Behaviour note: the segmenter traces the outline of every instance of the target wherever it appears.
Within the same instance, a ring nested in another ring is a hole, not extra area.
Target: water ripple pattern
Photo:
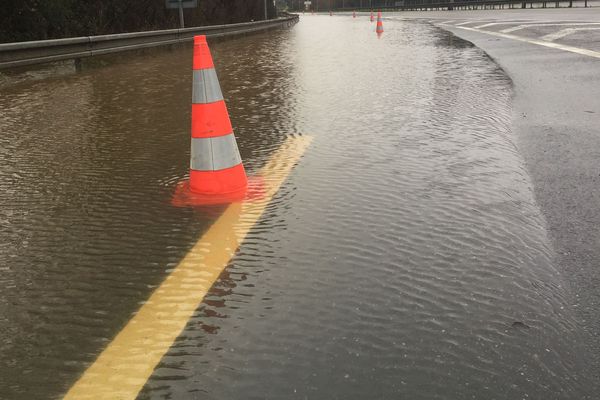
[[[379,41],[368,22],[341,17],[306,16],[293,32],[295,69],[290,72],[300,84],[296,95],[300,130],[315,135],[314,145],[293,178],[299,190],[284,193],[249,240],[157,370],[140,398],[267,399],[448,399],[585,398],[588,391],[583,358],[569,306],[569,294],[553,262],[544,223],[533,196],[530,180],[513,141],[510,127],[512,86],[509,78],[479,49],[425,25],[389,21]]]
[[[76,74],[68,64],[49,67],[56,75],[44,69],[11,74],[2,82],[0,104],[0,312],[0,399],[47,399],[60,397],[131,317],[222,211],[219,206],[199,210],[174,208],[169,202],[176,183],[187,177],[189,167],[192,60],[191,45],[86,61],[83,72]],[[269,56],[274,63],[259,70],[252,60],[247,42],[228,41],[214,46],[213,55],[218,66],[241,152],[250,175],[261,167],[287,136],[294,133],[292,117],[293,98],[288,96],[291,79],[285,68],[290,62],[282,56],[291,50],[265,36],[258,35],[256,50],[263,58]],[[270,96],[259,109],[255,104],[259,96]]]
[[[212,44],[211,48],[245,165],[252,176],[289,135],[308,134],[315,138],[309,151],[276,196],[140,394],[138,399],[579,399],[592,398],[577,328],[570,309],[570,294],[554,262],[545,226],[510,128],[512,82],[484,53],[451,35],[424,24],[385,20],[385,33],[379,40],[368,17],[305,16],[296,27]],[[0,399],[59,399],[221,212],[220,208],[176,209],[168,203],[175,183],[186,177],[189,153],[189,105],[191,97],[191,50],[184,47],[113,59],[75,74],[2,80],[0,103],[0,235]]]

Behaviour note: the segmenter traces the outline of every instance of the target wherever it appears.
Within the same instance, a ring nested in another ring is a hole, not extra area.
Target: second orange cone
[[[376,31],[378,35],[380,35],[384,32],[383,27],[381,11],[378,11],[377,20]]]

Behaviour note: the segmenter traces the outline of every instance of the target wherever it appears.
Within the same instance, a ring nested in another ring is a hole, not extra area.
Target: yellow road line
[[[164,355],[184,328],[213,284],[225,268],[248,233],[258,220],[273,197],[311,142],[311,137],[299,136],[288,139],[263,168],[260,174],[264,180],[266,194],[261,199],[240,203],[232,203],[195,245],[134,316],[65,395],[64,400],[101,399],[119,400],[135,399]]]

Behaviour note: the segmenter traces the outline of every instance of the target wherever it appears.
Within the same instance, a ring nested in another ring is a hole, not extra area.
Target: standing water
[[[314,143],[139,395],[142,399],[239,399],[258,398],[341,399],[581,399],[591,394],[577,328],[569,308],[569,293],[554,263],[542,216],[535,202],[530,181],[511,134],[511,81],[482,51],[429,25],[385,20],[385,32],[379,39],[367,17],[306,16],[292,30],[278,31],[212,44],[213,56],[246,167],[252,175],[289,135],[313,135]],[[0,254],[0,398],[19,399],[60,398],[216,218],[221,209],[179,209],[169,205],[174,186],[187,175],[189,152],[189,114],[191,94],[191,51],[190,47],[137,55],[77,74],[20,81],[0,87],[0,227],[3,239]]]

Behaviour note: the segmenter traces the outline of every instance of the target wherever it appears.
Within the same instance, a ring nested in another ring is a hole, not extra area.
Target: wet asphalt
[[[263,165],[285,136],[314,134],[314,144],[140,394],[140,399],[351,398],[489,398],[592,399],[598,382],[600,343],[599,201],[600,104],[598,59],[436,24],[442,19],[598,20],[596,10],[504,12],[392,14],[388,17],[419,21],[389,21],[383,38],[377,39],[368,21],[314,16],[292,30],[215,44],[213,50],[243,157],[250,172]],[[216,211],[174,209],[169,202],[173,186],[187,174],[191,49],[185,48],[127,59],[78,74],[41,78],[2,88],[4,119],[2,223],[4,241],[0,304],[2,351],[0,399],[59,398],[112,338],[215,218]],[[37,135],[40,126],[46,126],[47,135]]]
[[[600,377],[600,127],[600,59],[462,29],[454,25],[468,21],[498,22],[507,21],[523,21],[524,25],[552,21],[559,23],[600,22],[600,8],[590,9],[526,10],[441,13],[414,13],[401,15],[410,18],[429,18],[434,25],[441,21],[454,20],[441,27],[474,44],[494,59],[513,81],[514,95],[512,123],[517,145],[532,179],[534,194],[547,223],[549,235],[555,249],[556,263],[564,274],[574,296],[573,304],[578,322],[587,334],[587,348],[593,359],[593,376]],[[597,50],[600,39],[600,30],[565,38],[556,42],[587,49]],[[538,28],[533,27],[511,33],[523,37],[535,38],[570,25]],[[500,26],[504,28],[517,25],[508,23]],[[498,31],[500,27],[490,27],[491,31]],[[477,26],[477,22],[466,26]]]

